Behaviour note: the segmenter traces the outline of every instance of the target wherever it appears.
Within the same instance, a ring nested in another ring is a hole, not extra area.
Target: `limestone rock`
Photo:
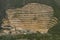
[[[14,27],[19,30],[19,28],[21,28],[27,30],[31,30],[35,32],[38,31],[42,33],[47,33],[50,28],[54,26],[57,22],[57,18],[53,16],[54,12],[53,8],[50,6],[42,4],[36,3],[28,3],[28,4],[21,8],[11,9],[6,10],[6,12],[8,15],[9,22],[12,27]]]

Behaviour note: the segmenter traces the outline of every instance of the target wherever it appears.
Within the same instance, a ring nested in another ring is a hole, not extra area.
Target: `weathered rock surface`
[[[54,26],[57,22],[57,18],[56,18],[53,16],[54,12],[52,11],[54,11],[52,7],[42,4],[36,3],[28,3],[28,4],[21,8],[11,9],[6,10],[7,14],[8,14],[8,18],[9,20],[3,24],[2,25],[4,26],[9,24],[11,26],[15,28],[17,29],[15,30],[20,30],[20,28],[27,30],[30,30],[34,32],[38,31],[42,33],[47,33],[50,28]],[[7,24],[6,25],[6,23],[7,23]]]

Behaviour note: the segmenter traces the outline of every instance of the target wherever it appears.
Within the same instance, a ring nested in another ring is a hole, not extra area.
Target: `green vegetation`
[[[53,34],[55,35],[49,34],[42,34],[38,33],[34,33],[32,34],[24,34],[12,35],[8,35],[0,36],[0,40],[14,40],[23,39],[34,40],[34,39],[37,40],[60,40],[60,35]]]

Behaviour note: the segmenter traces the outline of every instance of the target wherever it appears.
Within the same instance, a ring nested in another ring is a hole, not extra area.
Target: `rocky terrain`
[[[28,30],[32,32],[40,31],[38,32],[43,33],[47,33],[50,28],[54,26],[57,22],[57,18],[53,16],[54,12],[53,8],[49,6],[43,4],[35,3],[28,3],[28,4],[21,8],[11,9],[6,10],[6,12],[8,15],[8,19],[2,19],[4,20],[4,24],[3,22],[2,27],[6,27],[8,25],[13,28],[10,29],[10,31],[14,31],[15,32],[17,30],[24,30],[22,29],[27,30]]]

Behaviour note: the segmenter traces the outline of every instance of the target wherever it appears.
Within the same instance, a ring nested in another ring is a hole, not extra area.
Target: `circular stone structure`
[[[12,27],[16,27],[16,29],[23,28],[21,29],[32,30],[34,32],[38,31],[42,33],[47,33],[50,28],[54,26],[57,22],[57,18],[53,16],[54,12],[53,8],[50,6],[44,4],[34,3],[28,3],[28,4],[22,7],[23,8],[10,9],[9,9],[6,11],[8,15],[9,22]]]

